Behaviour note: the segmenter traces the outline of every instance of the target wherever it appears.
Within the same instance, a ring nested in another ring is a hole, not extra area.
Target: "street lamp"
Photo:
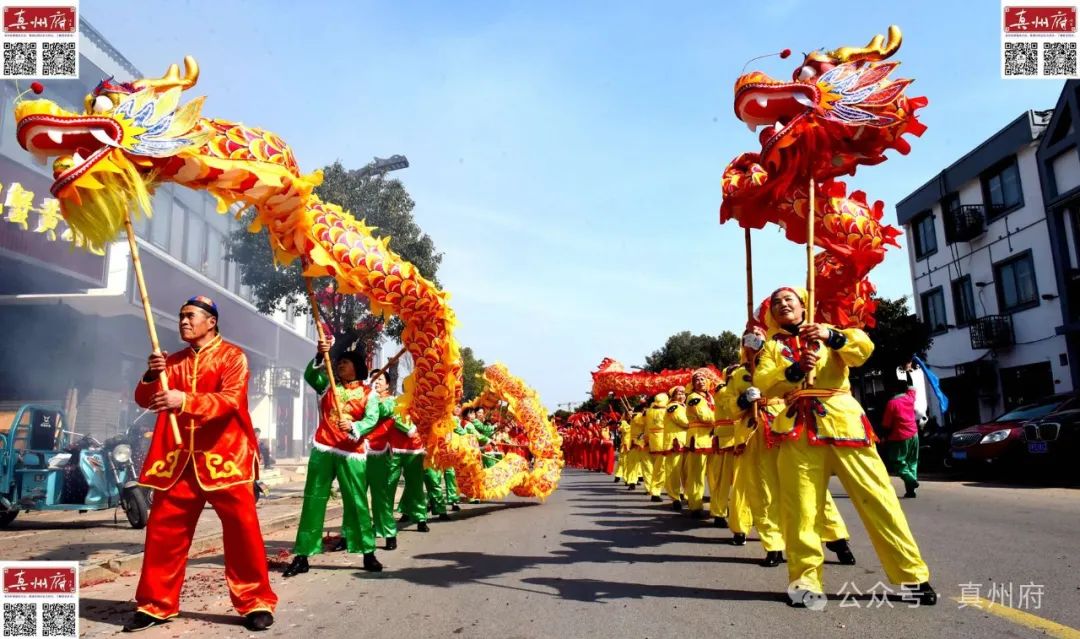
[[[372,175],[382,175],[388,172],[404,169],[409,167],[409,163],[406,157],[397,153],[387,158],[381,158],[375,157],[372,162],[353,172],[356,177],[366,177]]]

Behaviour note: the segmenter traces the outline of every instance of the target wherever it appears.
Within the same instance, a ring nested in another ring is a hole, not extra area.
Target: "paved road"
[[[833,596],[823,612],[790,609],[780,601],[787,582],[785,568],[767,569],[755,565],[763,551],[753,541],[743,548],[727,545],[728,532],[693,522],[616,485],[607,476],[568,470],[559,491],[544,505],[521,500],[497,505],[467,506],[457,522],[433,524],[431,533],[402,532],[398,551],[378,553],[387,570],[377,576],[358,570],[359,557],[335,553],[316,557],[311,573],[285,581],[274,573],[274,585],[281,598],[276,625],[266,636],[318,635],[320,639],[367,637],[697,637],[716,632],[741,637],[956,637],[1080,636],[1080,629],[1079,490],[1051,488],[1009,488],[977,484],[925,482],[918,499],[903,502],[943,600],[936,607],[912,609],[902,602]],[[183,617],[145,636],[166,637],[212,633],[219,637],[247,635],[228,606],[219,553],[192,560]],[[83,589],[82,633],[89,637],[115,633],[130,613],[135,577]],[[827,588],[834,594],[847,582],[864,592],[885,579],[862,527],[839,486],[833,486],[841,510],[849,522],[858,566],[827,565]],[[1013,610],[964,608],[950,597],[971,601],[976,591],[988,600],[991,582],[1012,585]],[[272,555],[291,546],[292,530],[269,535],[268,552]],[[1020,585],[1043,586],[1038,609],[1031,588],[1025,610],[1020,611]],[[1044,619],[1057,623],[1048,635],[1032,627]]]

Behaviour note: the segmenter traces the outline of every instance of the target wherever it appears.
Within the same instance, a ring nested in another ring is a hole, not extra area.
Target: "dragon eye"
[[[92,109],[94,113],[103,113],[112,110],[115,105],[110,97],[103,95],[98,95],[93,102]]]
[[[800,70],[798,76],[798,80],[803,81],[807,81],[813,78],[817,75],[817,70],[810,66],[805,64]]]

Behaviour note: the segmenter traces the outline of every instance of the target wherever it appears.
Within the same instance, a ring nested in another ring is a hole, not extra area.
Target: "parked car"
[[[1035,468],[1065,475],[1080,481],[1080,472],[1076,463],[1080,458],[1080,401],[1072,403],[1045,416],[1025,423],[1023,427],[1026,461],[1031,463]]]
[[[1001,465],[1021,461],[1025,453],[1024,424],[1041,419],[1057,412],[1080,408],[1080,404],[1075,394],[1059,394],[1008,411],[991,421],[957,431],[951,435],[948,459],[950,467],[988,465]]]

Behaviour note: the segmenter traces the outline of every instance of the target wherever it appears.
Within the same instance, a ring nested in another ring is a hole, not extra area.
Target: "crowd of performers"
[[[218,306],[204,295],[186,301],[179,312],[179,334],[189,346],[174,354],[159,353],[149,356],[147,370],[134,391],[137,404],[159,414],[139,483],[156,491],[147,529],[145,557],[136,594],[137,611],[124,631],[139,631],[165,623],[177,614],[191,540],[205,503],[212,505],[222,523],[226,579],[233,605],[251,631],[271,628],[278,598],[270,586],[264,542],[255,508],[254,484],[259,464],[258,442],[247,406],[249,370],[244,352],[218,334]],[[429,532],[429,515],[448,522],[450,511],[461,511],[460,501],[480,502],[459,493],[454,468],[440,469],[427,466],[424,446],[415,426],[399,417],[383,370],[370,373],[359,351],[345,351],[334,360],[334,389],[325,363],[333,343],[320,339],[316,356],[307,367],[304,380],[319,394],[320,416],[308,464],[303,504],[291,561],[283,576],[290,577],[310,571],[309,557],[323,552],[325,513],[335,479],[343,501],[342,536],[335,549],[363,554],[362,568],[376,573],[384,568],[375,555],[377,537],[385,539],[385,550],[396,550],[398,528],[415,523],[419,532]],[[462,438],[479,449],[485,467],[494,466],[511,447],[530,460],[524,430],[503,418],[503,425],[490,423],[483,406],[458,406],[455,410],[455,427],[449,437]],[[183,436],[175,439],[168,424],[174,415]],[[403,489],[394,515],[397,487],[403,479]],[[159,377],[166,372],[171,387],[163,386]]]
[[[751,528],[756,528],[765,554],[759,565],[770,568],[788,562],[788,603],[801,607],[823,597],[824,550],[834,553],[840,564],[853,565],[857,561],[849,545],[849,532],[828,488],[829,478],[837,475],[863,523],[889,580],[903,587],[904,597],[930,606],[938,597],[929,583],[930,576],[875,445],[876,437],[863,409],[850,392],[848,369],[866,362],[874,346],[861,328],[838,329],[825,324],[805,323],[806,292],[800,289],[780,288],[772,296],[761,321],[749,322],[742,339],[741,362],[726,369],[723,382],[716,386],[708,369],[694,371],[691,389],[678,386],[647,399],[620,419],[608,417],[601,423],[564,423],[564,443],[568,466],[607,472],[614,455],[614,439],[619,443],[615,479],[634,491],[640,484],[653,502],[669,501],[674,511],[685,511],[696,520],[712,517],[716,526],[731,529],[731,544],[744,546]],[[911,498],[918,483],[901,472]]]

